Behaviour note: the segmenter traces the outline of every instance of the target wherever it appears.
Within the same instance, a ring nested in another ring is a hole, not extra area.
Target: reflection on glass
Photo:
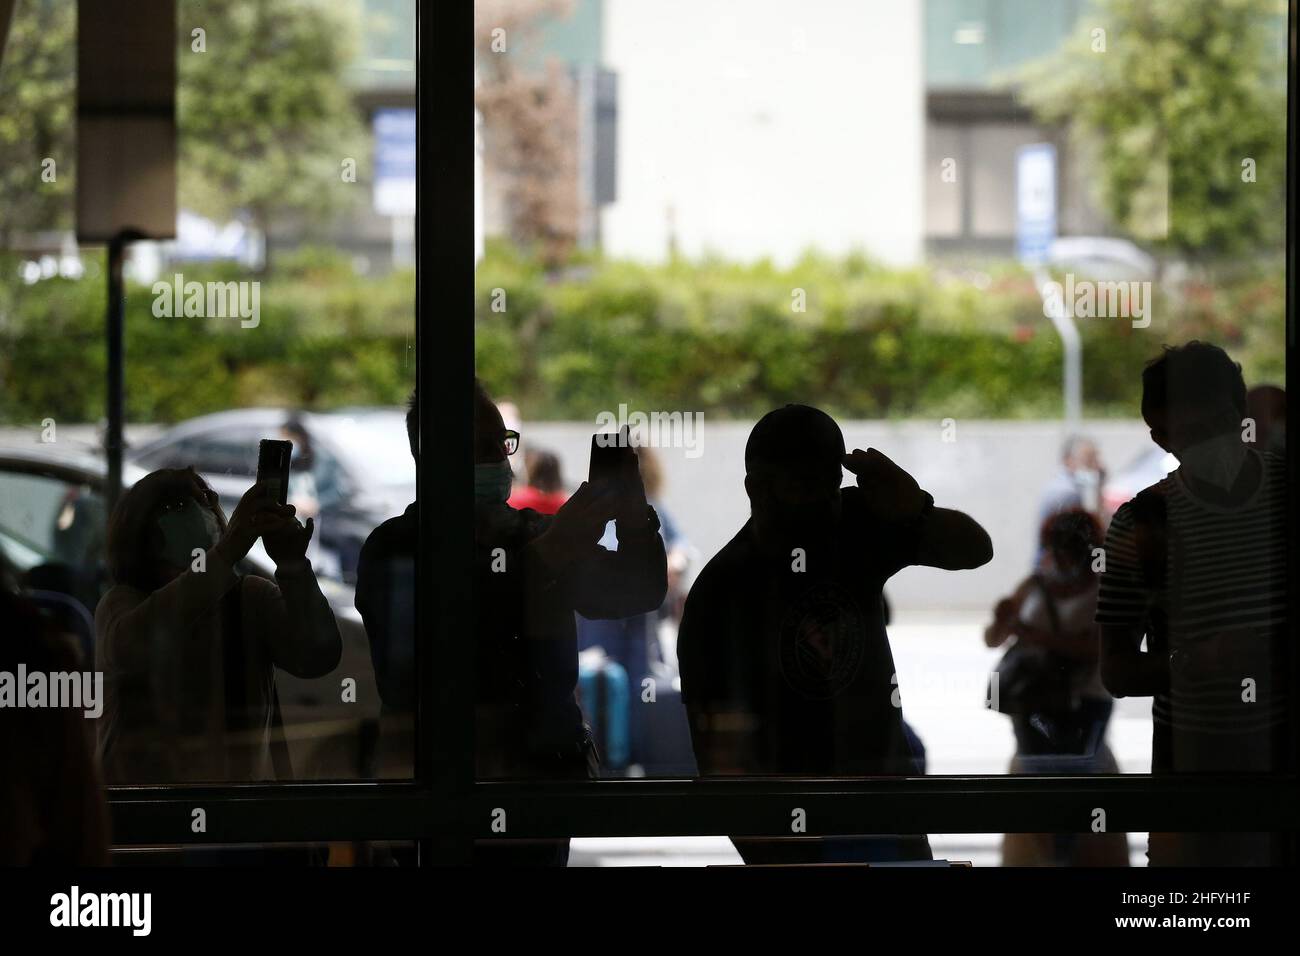
[[[175,42],[177,179],[175,239],[130,243],[124,265],[126,452],[122,480],[133,507],[119,542],[106,541],[103,249],[77,245],[75,184],[95,181],[76,167],[76,6],[40,2],[15,9],[0,65],[0,496],[0,546],[27,594],[36,596],[104,673],[112,699],[98,727],[111,782],[312,780],[411,775],[411,738],[380,755],[380,703],[364,626],[353,602],[358,560],[367,535],[414,498],[415,476],[398,407],[414,383],[415,0],[276,5],[255,0],[179,1]],[[260,440],[293,443],[286,500],[310,535],[299,555],[264,534],[212,555],[212,523],[235,514],[254,481]],[[192,468],[218,501],[145,501],[156,474]],[[206,570],[192,569],[194,547],[207,556]]]
[[[1261,423],[1249,415],[1250,403],[1240,367],[1218,346],[1194,342],[1167,350],[1144,370],[1142,412],[1155,443],[1178,458],[1179,468],[1119,508],[1107,533],[1097,619],[1102,631],[1102,673],[1112,694],[1153,698],[1152,773],[1279,773],[1291,768],[1288,726],[1290,655],[1287,627],[1286,459],[1266,446],[1275,438],[1276,421],[1263,420],[1265,451],[1258,451]],[[1149,848],[1153,865],[1269,865],[1281,862],[1285,835],[1254,834],[1249,841],[1224,833],[1153,834]]]
[[[100,726],[101,756],[111,783],[288,780],[294,778],[275,683],[275,667],[299,678],[321,678],[337,666],[342,649],[337,624],[306,557],[315,521],[300,522],[263,481],[242,495],[228,521],[215,492],[191,469],[163,469],[142,477],[120,498],[108,525],[108,569],[113,585],[96,607],[96,665],[105,675],[105,707]],[[238,573],[237,567],[259,537],[275,566],[275,581]]]
[[[1275,627],[1282,607],[1268,589],[1216,614],[1159,585],[1136,579],[1123,642],[1104,639],[1112,593],[1126,575],[1124,531],[1145,488],[1183,486],[1188,468],[1227,472],[1283,450],[1283,209],[1285,157],[1285,18],[1266,0],[1241,5],[1046,2],[1031,11],[993,0],[982,17],[954,0],[899,5],[686,3],[541,5],[515,0],[477,2],[481,251],[477,269],[476,368],[521,439],[510,505],[554,514],[591,466],[588,435],[629,425],[668,551],[670,594],[655,612],[614,620],[578,620],[578,700],[601,755],[600,775],[1090,773],[1280,769],[1272,754],[1282,697],[1276,642],[1257,634],[1238,649],[1179,649],[1160,616],[1232,631]],[[849,449],[889,459],[945,511],[987,531],[992,557],[884,519],[898,481],[828,466],[824,478],[752,466],[747,451],[765,417],[791,405],[826,411]],[[1244,385],[1201,439],[1217,436],[1199,465],[1157,434],[1149,414],[1148,363],[1192,339],[1220,346]],[[1254,671],[1251,745],[1218,744],[1222,761],[1175,733],[1165,756],[1166,710],[1200,706],[1202,658]],[[1040,844],[1030,856],[1044,862],[1122,859],[1121,837],[1086,847]],[[1157,61],[1163,78],[1193,73],[1206,103],[1228,97],[1244,112],[1193,110],[1178,84],[1143,85]],[[1115,665],[1131,648],[1141,669],[1173,676],[1131,686]],[[1240,550],[1271,556],[1281,544],[1240,538]],[[842,532],[828,534],[816,508],[841,512]],[[510,26],[507,49],[492,47],[499,25]],[[763,530],[786,509],[784,534]],[[885,36],[888,56],[862,54]],[[683,32],[726,44],[677,42]]]

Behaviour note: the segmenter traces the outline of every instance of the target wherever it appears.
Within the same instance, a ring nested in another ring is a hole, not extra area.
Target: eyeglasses
[[[156,510],[160,514],[180,512],[195,504],[202,506],[214,506],[218,500],[216,493],[210,489],[196,487],[192,494],[179,493],[168,497],[159,503]]]
[[[518,431],[506,429],[503,433],[503,447],[507,456],[512,456],[517,452],[520,442],[520,435]]]

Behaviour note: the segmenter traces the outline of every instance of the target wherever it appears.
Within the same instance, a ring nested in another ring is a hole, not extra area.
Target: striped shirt
[[[1117,511],[1107,534],[1096,623],[1131,627],[1146,635],[1149,653],[1172,655],[1169,692],[1154,697],[1155,747],[1153,770],[1210,771],[1275,769],[1272,754],[1286,718],[1286,511],[1286,459],[1269,452],[1261,456],[1261,480],[1253,495],[1235,507],[1214,505],[1194,496],[1177,470]],[[1164,523],[1158,521],[1162,500]]]

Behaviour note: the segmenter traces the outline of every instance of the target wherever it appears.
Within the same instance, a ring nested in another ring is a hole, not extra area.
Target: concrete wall
[[[941,506],[964,510],[982,523],[994,540],[995,556],[991,564],[975,571],[954,573],[920,568],[906,569],[889,582],[888,593],[895,609],[916,611],[983,610],[1011,589],[1026,571],[1032,558],[1039,493],[1055,471],[1064,430],[1059,423],[1027,422],[957,421],[954,442],[944,442],[940,422],[910,421],[901,422],[851,421],[842,424],[849,447],[877,447],[907,469]],[[752,422],[706,420],[700,433],[699,456],[691,459],[683,448],[659,448],[666,481],[664,505],[698,552],[700,564],[717,552],[743,524],[749,513],[743,486],[743,450]],[[590,439],[596,423],[523,423],[519,426],[524,445],[547,449],[560,455],[565,479],[571,489],[587,476]],[[1080,430],[1096,439],[1112,475],[1152,446],[1144,425],[1137,420],[1088,423]],[[39,426],[26,429],[0,429],[0,444],[37,444]],[[90,426],[60,426],[59,442],[93,442],[95,430]],[[145,425],[128,428],[128,440],[138,445],[156,433],[156,426]]]
[[[1058,423],[957,421],[954,442],[943,442],[940,422],[901,422],[853,421],[841,423],[849,447],[876,447],[907,469],[941,506],[965,511],[982,523],[994,541],[995,557],[989,565],[975,571],[953,573],[921,568],[906,569],[890,581],[887,593],[895,608],[913,610],[984,609],[1015,586],[1031,564],[1036,531],[1039,493],[1056,469],[1064,430]],[[705,419],[699,456],[693,459],[681,448],[659,449],[666,480],[664,504],[705,562],[742,526],[749,513],[743,486],[743,450],[752,422],[710,422]],[[571,487],[586,477],[592,423],[524,423],[520,427],[524,445],[548,449],[561,456],[565,479]],[[1113,474],[1152,445],[1141,421],[1088,423],[1080,430],[1097,440],[1107,467]]]

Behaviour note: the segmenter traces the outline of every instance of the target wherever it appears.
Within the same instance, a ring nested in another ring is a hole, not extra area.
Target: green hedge
[[[1007,264],[985,272],[948,274],[936,269],[891,270],[856,256],[834,259],[809,255],[788,268],[709,261],[650,266],[621,262],[593,262],[557,282],[507,248],[493,248],[477,272],[476,367],[495,395],[514,399],[529,418],[585,418],[625,401],[631,408],[702,410],[721,416],[752,417],[786,401],[813,401],[837,415],[856,417],[1053,417],[1061,414],[1061,346],[1028,274]],[[1269,272],[1214,286],[1187,284],[1176,299],[1156,291],[1152,325],[1141,330],[1120,319],[1079,319],[1084,346],[1084,400],[1089,415],[1133,416],[1138,406],[1141,368],[1165,344],[1198,337],[1224,345],[1243,364],[1249,381],[1284,380],[1281,264]],[[494,289],[505,289],[505,311],[494,310]],[[804,291],[806,312],[794,311],[795,289]]]
[[[1012,265],[973,274],[888,269],[861,257],[807,257],[787,268],[710,260],[653,266],[595,259],[576,262],[562,278],[546,274],[535,262],[503,245],[492,245],[476,276],[476,362],[492,393],[515,401],[529,419],[587,419],[622,402],[643,410],[699,410],[721,417],[755,416],[785,401],[814,401],[837,415],[857,417],[1052,417],[1060,414],[1061,347],[1027,275]],[[130,420],[169,422],[232,406],[279,404],[317,408],[401,403],[414,381],[413,271],[372,278],[356,276],[344,257],[311,249],[278,258],[275,275],[262,280],[260,326],[243,330],[236,319],[154,318],[150,287],[129,286],[127,298],[128,415]],[[1090,415],[1132,416],[1136,411],[1141,367],[1164,343],[1198,337],[1223,344],[1246,367],[1248,381],[1283,381],[1281,266],[1214,286],[1188,285],[1176,299],[1157,293],[1153,326],[1141,331],[1122,319],[1083,320],[1085,402]],[[79,280],[0,281],[0,422],[90,421],[103,415],[103,275]],[[185,280],[222,281],[252,278],[230,266],[183,267]],[[437,289],[430,289],[428,334],[437,339],[442,314]],[[493,310],[494,289],[505,290],[504,311]],[[806,312],[793,309],[795,289],[805,292]]]
[[[260,322],[256,328],[241,328],[238,319],[154,318],[151,287],[128,285],[126,304],[127,412],[130,421],[168,422],[231,407],[279,404],[312,407],[403,403],[414,381],[414,273],[409,270],[374,279],[355,276],[346,260],[311,252],[278,261],[275,276],[261,281]],[[91,421],[103,416],[105,286],[102,274],[77,280],[51,279],[29,286],[0,286],[0,421],[12,424],[34,422],[49,415],[61,421]],[[237,281],[255,278],[231,266],[185,267],[177,267],[187,281]]]

